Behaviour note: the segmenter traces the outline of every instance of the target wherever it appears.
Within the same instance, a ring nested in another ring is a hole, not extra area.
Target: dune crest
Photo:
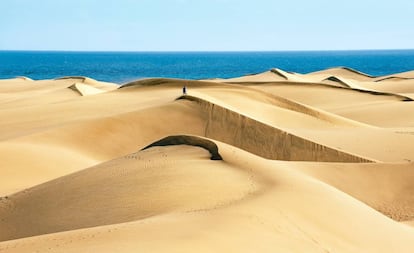
[[[374,77],[365,73],[359,71],[348,67],[333,67],[335,68],[331,68],[324,70],[318,71],[306,74],[306,75],[311,77],[313,78],[318,77],[323,79],[320,80],[326,79],[326,77],[333,76],[352,79],[355,80],[360,81],[364,81],[373,79]]]
[[[78,93],[83,96],[94,95],[102,93],[106,92],[105,91],[94,87],[86,84],[80,83],[76,83],[69,87],[68,88]]]
[[[228,109],[197,97],[188,96],[184,96],[179,98],[196,102],[209,116],[206,129],[206,136],[210,138],[222,141],[269,159],[297,161],[318,161],[341,162],[371,162],[372,160],[343,152],[302,138],[245,116],[232,111]],[[237,130],[231,133],[227,132],[221,132],[226,125],[235,126]]]
[[[108,91],[114,90],[118,88],[120,86],[118,85],[113,83],[98,81],[88,77],[76,76],[69,76],[65,77],[62,77],[54,79],[56,80],[69,81],[73,81],[73,82],[82,84],[87,85],[94,88],[103,90]]]
[[[143,150],[157,146],[183,145],[197,146],[206,149],[211,155],[211,160],[222,160],[222,158],[220,154],[219,153],[217,145],[213,142],[204,138],[202,138],[195,136],[181,135],[177,135],[179,136],[169,136],[164,138],[149,145],[142,149]]]
[[[374,82],[390,81],[394,81],[407,80],[413,79],[414,78],[409,78],[394,76],[389,76],[387,77],[382,77],[375,80]]]

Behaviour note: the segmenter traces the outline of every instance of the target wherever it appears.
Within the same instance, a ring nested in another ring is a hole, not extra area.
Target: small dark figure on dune
[[[183,86],[182,93],[183,91],[183,95],[186,95],[187,94],[187,90],[186,86]]]

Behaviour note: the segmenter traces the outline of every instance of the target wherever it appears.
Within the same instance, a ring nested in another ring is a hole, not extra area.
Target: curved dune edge
[[[239,77],[225,78],[205,79],[199,80],[202,81],[206,81],[222,83],[243,82],[259,82],[257,81],[265,82],[284,81],[288,79],[285,76],[272,72],[272,70],[268,70],[268,71],[250,74],[247,74],[243,76]]]
[[[338,69],[340,69],[348,71],[352,73],[353,73],[363,76],[371,78],[374,78],[374,76],[370,75],[355,69],[348,67],[340,66],[342,67],[335,67]],[[331,69],[335,69],[336,68],[331,68]],[[328,70],[329,72],[329,69]]]
[[[242,115],[231,110],[194,96],[185,95],[176,99],[184,99],[195,102],[205,111],[208,116],[205,137],[221,141],[245,150],[268,159],[294,161],[312,161],[335,162],[374,162],[375,160],[340,151],[305,139],[282,130]],[[231,129],[232,133],[223,133],[223,129],[229,128],[228,126],[236,127]]]
[[[27,81],[32,81],[34,80],[30,78],[25,76],[17,76],[16,79]]]
[[[343,78],[338,78],[335,76],[330,76],[333,78],[329,80],[340,84],[340,86],[335,86],[325,83],[318,83],[296,82],[289,82],[289,84],[311,85],[322,86],[328,87],[334,89],[344,89],[351,90],[356,92],[365,93],[376,96],[387,96],[394,97],[401,101],[406,102],[414,101],[411,97],[400,94],[389,92],[378,91],[376,90],[365,88],[364,87],[355,85],[343,80]],[[328,79],[323,79],[326,80]]]
[[[144,79],[141,79],[124,84],[119,87],[119,89],[122,89],[135,86],[153,86],[166,84],[164,85],[170,85],[177,84],[177,82],[184,81],[186,81],[182,79],[162,78],[148,78]]]
[[[82,96],[94,95],[106,92],[107,91],[102,90],[86,84],[80,83],[74,83],[74,84],[68,87],[70,89],[78,93]]]
[[[275,68],[273,69],[270,70],[270,71],[275,74],[285,79],[285,80],[289,80],[288,75],[287,77],[286,73],[283,73],[285,72],[279,69]]]
[[[394,96],[402,101],[408,102],[409,101],[414,101],[411,97],[396,93],[380,91],[378,91],[374,89],[366,88],[354,83],[351,81],[335,76],[331,76],[321,81],[330,81],[338,83],[346,88],[351,89],[358,92],[368,93],[374,95]],[[336,87],[339,88],[343,88],[341,87]]]
[[[329,75],[324,77],[320,80],[314,80],[312,79],[306,80],[306,78],[296,78],[293,80],[272,80],[268,81],[258,80],[247,80],[232,78],[234,79],[224,79],[220,81],[220,83],[240,85],[267,85],[272,84],[279,85],[277,84],[300,85],[306,85],[321,86],[334,89],[346,89],[351,90],[357,92],[365,93],[373,95],[382,96],[388,96],[395,97],[400,100],[405,102],[414,101],[412,97],[397,93],[387,92],[383,91],[379,91],[372,89],[363,87],[363,86],[344,80],[344,78],[339,78],[336,76]],[[162,84],[167,82],[158,82],[157,85]],[[210,83],[215,83],[214,81]]]
[[[198,80],[170,79],[172,78],[153,78],[143,79],[135,81],[119,86],[119,89],[129,88],[136,87],[148,87],[153,86],[164,85],[170,87],[181,87],[186,84],[189,87],[211,87],[216,86],[220,84],[233,85],[240,85],[247,84],[251,85],[270,84],[278,84],[301,85],[311,85],[322,86],[335,89],[346,89],[358,92],[381,96],[389,96],[394,97],[400,100],[405,102],[414,101],[411,97],[400,94],[395,93],[378,91],[370,89],[365,88],[361,86],[355,84],[351,84],[342,78],[338,78],[335,76],[329,76],[333,78],[331,81],[339,83],[338,86],[329,84],[327,83],[311,81],[308,82],[301,79],[294,80],[274,81],[232,81],[227,79],[223,79],[218,83],[214,81]]]
[[[243,87],[243,89],[248,90],[260,94],[268,100],[273,104],[285,109],[286,109],[303,114],[322,120],[328,122],[343,126],[366,127],[371,127],[373,126],[364,123],[348,119],[326,111],[319,109],[315,107],[311,107],[305,104],[273,94],[271,94],[261,90],[248,87]]]
[[[83,83],[87,83],[98,82],[98,81],[89,77],[83,76],[63,76],[65,77],[60,77],[53,79],[56,80],[65,80],[70,79],[79,80]]]
[[[347,76],[351,76],[358,79],[363,79],[367,80],[375,78],[376,77],[348,67],[339,66],[341,67],[334,67],[309,73],[305,74],[310,76],[321,75],[339,75],[344,77]]]
[[[344,70],[350,73],[371,78],[376,78],[353,69],[342,67],[323,70],[328,72],[323,74],[322,78],[317,80],[308,77],[318,72],[313,72],[308,74],[302,75],[291,73],[275,68],[263,73],[256,74],[235,78],[215,80],[191,80],[167,78],[152,78],[142,79],[119,86],[119,89],[134,87],[147,87],[161,85],[176,87],[186,85],[190,87],[201,87],[206,86],[211,87],[218,84],[228,84],[243,85],[247,84],[251,85],[270,84],[284,84],[286,83],[290,85],[318,85],[331,88],[344,89],[348,89],[357,92],[367,93],[372,95],[385,96],[392,96],[404,102],[414,101],[412,97],[397,93],[382,91],[378,91],[374,89],[364,87],[357,83],[361,80],[347,80],[351,78],[341,77],[335,73],[331,73],[328,71],[337,70]],[[261,80],[260,75],[264,75],[270,73],[281,78],[281,80],[276,79],[274,80]],[[327,82],[338,83],[335,85]]]
[[[346,81],[341,78],[335,76],[331,76],[327,78],[322,80],[322,82],[325,81],[332,81],[338,83],[347,88],[355,88],[355,86]]]
[[[397,76],[387,76],[389,77],[380,78],[373,81],[376,82],[391,81],[411,80],[413,80],[414,78],[399,77]]]
[[[223,85],[221,82],[219,83],[213,81],[203,80],[188,80],[184,79],[166,78],[145,78],[147,79],[142,79],[130,82],[119,86],[119,89],[131,88],[138,87],[136,88],[145,87],[160,86],[162,85],[166,87],[182,87],[184,84],[188,87],[212,87],[216,86]]]
[[[79,83],[98,89],[106,91],[110,91],[115,90],[119,88],[119,85],[118,85],[114,83],[99,81],[96,80],[88,77],[80,76],[65,76],[67,77],[62,77],[54,79],[55,80],[64,80],[62,81],[69,80],[67,81],[73,80],[75,84],[76,83]]]
[[[414,70],[410,70],[412,71],[400,72],[402,73],[396,73],[388,75],[381,76],[376,78],[376,80],[378,80],[390,78],[394,78],[409,79],[414,79]]]
[[[145,147],[141,150],[145,150],[152,147],[160,146],[183,145],[197,146],[206,149],[211,155],[211,160],[223,160],[223,159],[219,153],[217,145],[214,142],[207,139],[195,136],[183,135],[178,135],[174,136],[168,136]]]
[[[387,96],[392,96],[397,98],[401,101],[405,102],[409,102],[414,101],[411,97],[400,94],[395,93],[378,91],[370,89],[361,88],[353,88],[351,89],[358,92],[367,93],[368,93],[372,95]]]

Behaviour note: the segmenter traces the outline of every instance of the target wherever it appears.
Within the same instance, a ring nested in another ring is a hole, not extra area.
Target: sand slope
[[[13,208],[6,220],[12,225],[6,234],[10,237],[16,237],[62,231],[91,226],[98,227],[1,243],[3,248],[12,252],[19,252],[29,246],[39,251],[49,249],[53,251],[66,250],[70,252],[77,250],[119,250],[130,252],[137,250],[161,252],[167,250],[175,252],[197,250],[202,252],[232,250],[247,252],[254,250],[269,252],[276,250],[292,252],[304,250],[312,252],[327,251],[351,252],[357,250],[368,252],[410,252],[414,237],[412,228],[395,222],[355,199],[330,186],[290,169],[286,164],[269,161],[223,144],[217,143],[224,161],[211,161],[207,151],[197,147],[185,146],[158,147],[139,152],[33,188],[9,197],[8,201]],[[28,213],[32,210],[37,210],[36,219],[32,219]],[[2,228],[10,226],[3,221]],[[86,183],[89,191],[82,190]],[[98,226],[107,223],[115,225],[107,226]],[[46,201],[53,198],[60,201]],[[133,220],[117,225],[114,224]]]
[[[414,186],[414,149],[413,92],[411,72],[381,77],[373,77],[352,69],[340,67],[307,74],[292,73],[278,69],[239,78],[196,81],[173,79],[147,79],[129,83],[121,87],[85,77],[67,77],[54,80],[33,81],[27,78],[0,80],[0,234],[0,252],[218,252],[414,252]],[[182,85],[188,86],[188,95],[181,96]]]

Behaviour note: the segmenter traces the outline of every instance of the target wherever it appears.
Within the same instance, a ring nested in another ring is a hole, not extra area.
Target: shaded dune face
[[[288,133],[275,127],[260,122],[205,100],[190,96],[184,96],[179,99],[184,99],[196,102],[208,115],[208,119],[206,123],[206,137],[222,141],[269,159],[286,160],[314,161],[361,162],[370,162],[370,160],[333,149]]]

